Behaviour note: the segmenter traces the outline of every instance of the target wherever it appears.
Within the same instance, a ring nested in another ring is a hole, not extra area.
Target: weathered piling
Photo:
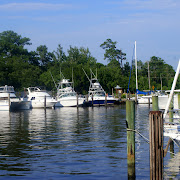
[[[79,101],[78,103],[79,98],[78,100],[79,97],[77,92],[76,96],[77,100],[77,109],[79,106]]]
[[[92,108],[94,104],[93,99],[93,93],[92,96]]]
[[[44,96],[44,109],[46,109],[46,96]]]
[[[174,109],[173,104],[173,97],[172,99],[169,106],[169,122],[173,122],[173,107]]]
[[[160,111],[150,111],[149,116],[150,128],[149,132],[150,144],[150,179],[153,180],[159,180],[163,179],[163,113]]]
[[[178,109],[180,109],[180,93],[178,93]],[[180,110],[178,110],[178,114],[180,115]]]
[[[126,112],[127,128],[127,156],[128,172],[128,179],[135,179],[135,131],[134,133],[135,127],[135,101],[129,100],[127,100],[126,103]]]
[[[158,102],[158,96],[152,96],[152,111],[159,111]]]
[[[11,106],[10,98],[10,94],[8,94],[8,99],[9,111]]]
[[[105,106],[107,106],[107,94],[105,94]]]
[[[173,107],[174,109],[173,104],[173,97],[169,106],[169,122],[173,122]],[[170,156],[173,157],[174,149],[174,143],[172,140],[170,143],[170,152],[171,152]]]

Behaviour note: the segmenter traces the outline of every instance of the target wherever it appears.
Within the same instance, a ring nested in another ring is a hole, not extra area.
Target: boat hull
[[[66,98],[59,98],[57,104],[56,102],[55,107],[76,107],[78,103],[78,106],[82,106],[84,104],[85,98],[78,98],[78,102],[77,103],[77,98],[76,97],[72,98],[73,97],[69,98],[68,97]]]
[[[92,104],[95,105],[105,105],[106,103],[110,105],[110,104],[114,104],[116,100],[112,97],[107,97],[107,99],[104,98],[106,97],[94,97],[92,101],[92,98],[90,97],[89,96],[88,101],[91,106]]]
[[[29,110],[31,106],[30,101],[16,101],[10,102],[10,107],[9,105],[9,101],[7,100],[1,100],[0,103],[0,109],[1,111],[5,111],[14,110],[12,111],[17,110]]]
[[[45,104],[44,100],[41,100],[37,101],[39,100],[33,101],[32,99],[31,104],[31,108],[53,108],[57,102],[58,101],[46,101],[46,102]]]

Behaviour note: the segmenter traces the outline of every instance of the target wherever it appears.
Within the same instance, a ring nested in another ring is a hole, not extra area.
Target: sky
[[[153,55],[162,59],[168,64],[172,65],[175,70],[176,70],[180,56],[180,51],[179,47],[180,39],[180,0],[0,0],[0,33],[4,31],[11,30],[24,37],[30,38],[32,45],[27,47],[26,49],[35,51],[38,46],[43,45],[47,46],[49,52],[56,51],[59,43],[63,48],[63,49],[66,54],[70,46],[81,48],[79,47],[89,48],[91,55],[97,59],[97,62],[108,64],[107,60],[104,60],[104,55],[105,51],[99,46],[109,38],[113,41],[117,41],[117,49],[121,49],[126,55],[127,61],[131,64],[133,53],[134,43],[136,40],[137,48],[137,60],[141,60],[143,62],[149,61]]]

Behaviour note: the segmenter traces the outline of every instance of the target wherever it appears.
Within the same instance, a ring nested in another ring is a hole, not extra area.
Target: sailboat
[[[136,40],[135,42],[135,60],[136,74],[136,94],[137,98],[136,96],[137,100],[137,103],[140,104],[148,104],[152,103],[152,95],[150,95],[150,91],[148,92],[139,91],[138,89],[138,85],[137,70],[137,63],[136,48]],[[143,94],[143,96],[138,96],[138,94]]]

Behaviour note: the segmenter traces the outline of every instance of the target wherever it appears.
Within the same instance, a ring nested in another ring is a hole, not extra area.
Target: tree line
[[[135,84],[135,66],[134,60],[126,60],[126,54],[120,49],[116,49],[117,42],[110,39],[107,39],[98,46],[104,49],[104,60],[108,61],[107,65],[98,62],[96,58],[92,56],[89,48],[81,47],[79,48],[70,46],[66,53],[64,51],[60,43],[55,51],[49,53],[47,45],[41,45],[37,47],[35,51],[28,51],[27,47],[32,45],[30,38],[24,37],[13,31],[5,31],[0,34],[0,85],[13,85],[16,91],[22,91],[24,88],[32,86],[45,86],[47,90],[56,90],[54,82],[58,83],[61,77],[60,72],[61,70],[65,78],[72,80],[72,74],[73,72],[74,86],[76,91],[81,94],[87,94],[89,86],[89,82],[82,69],[84,69],[90,77],[90,68],[94,71],[97,70],[98,80],[107,93],[111,93],[113,88],[118,85],[126,90],[129,84],[130,93],[134,93],[136,89]],[[138,84],[139,90],[146,90],[153,87],[159,90],[161,89],[166,90],[171,88],[175,72],[172,66],[167,64],[164,60],[153,55],[151,58],[144,63],[140,60],[138,60]],[[180,88],[180,82],[178,81],[176,88]],[[149,82],[149,76],[150,78],[150,85]]]

